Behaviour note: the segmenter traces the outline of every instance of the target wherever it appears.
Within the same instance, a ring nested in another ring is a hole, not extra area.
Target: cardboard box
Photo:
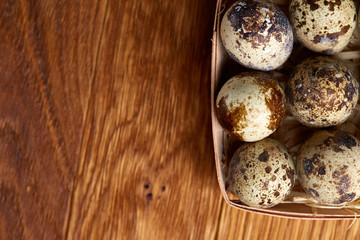
[[[264,209],[249,207],[242,204],[230,193],[226,189],[226,173],[227,163],[233,152],[237,142],[222,129],[215,115],[214,106],[217,93],[223,84],[231,77],[237,73],[242,71],[246,71],[246,68],[242,67],[230,58],[223,47],[220,39],[219,32],[221,20],[223,15],[226,11],[235,1],[225,1],[217,0],[212,42],[211,91],[211,108],[212,126],[214,147],[217,175],[220,188],[226,203],[235,208],[257,213],[288,218],[309,219],[353,219],[360,216],[360,210],[356,208],[352,207],[338,209],[324,206],[322,207],[315,207],[310,204],[304,204],[302,200],[293,196],[291,201],[286,201],[274,207],[268,209]],[[360,40],[358,40],[359,32],[358,26],[353,39],[347,48],[341,53],[336,55],[335,57],[343,60],[352,69],[359,80],[360,58]],[[360,132],[357,126],[360,126],[360,111],[357,111],[347,123],[338,128],[349,132],[359,138]],[[292,142],[287,139],[285,145],[295,145],[300,143],[312,129],[304,127],[304,131],[294,131]],[[294,45],[293,54],[303,54],[296,60],[299,64],[306,57],[319,55],[308,51],[297,42]],[[288,0],[274,0],[275,3],[288,15]],[[301,195],[302,190],[298,183],[293,188]],[[279,138],[279,132],[283,126],[280,126],[278,130],[271,137]],[[285,139],[278,139],[284,143]],[[291,64],[295,65],[293,60]]]

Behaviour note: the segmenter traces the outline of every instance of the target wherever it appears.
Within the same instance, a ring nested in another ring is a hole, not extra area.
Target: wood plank
[[[284,218],[267,216],[235,209],[228,205],[224,204],[221,215],[219,219],[219,228],[217,236],[217,239],[256,239],[262,240],[265,239],[302,239],[306,240],[311,239],[360,239],[360,220],[327,220],[311,220],[289,219]]]
[[[157,1],[135,1],[110,1],[107,14],[105,28],[99,56],[99,63],[90,102],[81,154],[81,160],[74,194],[68,234],[69,239],[197,239],[201,238],[210,239],[215,237],[218,212],[220,207],[221,198],[216,179],[211,138],[210,111],[210,63],[212,24],[216,1]]]
[[[94,76],[96,57],[104,15],[105,5],[97,1],[21,1],[5,0],[0,2],[0,154],[0,239],[62,239],[64,235],[73,183],[73,179],[76,173],[82,131],[89,98],[91,80]]]

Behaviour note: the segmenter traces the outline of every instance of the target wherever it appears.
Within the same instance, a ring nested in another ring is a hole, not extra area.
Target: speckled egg
[[[295,167],[291,156],[283,145],[276,140],[268,138],[254,143],[245,143],[239,147],[233,156],[229,164],[228,178],[229,190],[238,197],[240,201],[247,205],[252,207],[267,208],[271,207],[283,201],[290,192],[294,185],[295,177]]]
[[[341,61],[325,56],[311,58],[298,65],[286,85],[285,91],[287,100],[287,107],[293,116],[299,121],[305,125],[312,127],[325,127],[337,125],[343,123],[350,115],[358,100],[358,83],[354,75]]]
[[[354,0],[311,0],[306,1],[302,0],[292,0],[290,4],[290,20],[295,30],[295,34],[301,43],[312,51],[320,52],[328,54],[334,54],[342,51],[349,42],[356,27],[356,10]]]
[[[221,89],[217,96],[215,108],[217,117],[221,125],[230,133],[239,139],[243,141],[251,142],[260,140],[268,136],[276,130],[280,123],[285,113],[285,95],[282,89],[277,82],[268,74],[260,72],[246,72],[233,77],[227,81]]]
[[[266,0],[241,0],[232,5],[227,11],[224,16],[221,23],[220,32],[221,37],[224,47],[232,58],[239,63],[249,68],[266,71],[274,69],[282,65],[288,59],[293,47],[293,34],[292,29],[288,20],[284,13],[274,4],[270,1]]]
[[[305,191],[315,199],[324,204],[335,205],[341,204],[353,201],[360,196],[360,141],[346,132],[336,131],[328,131],[324,130],[315,133],[302,145],[297,157],[297,171],[300,183]]]

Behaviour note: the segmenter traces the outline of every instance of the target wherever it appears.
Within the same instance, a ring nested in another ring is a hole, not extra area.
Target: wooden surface
[[[312,221],[284,219],[260,215],[232,209],[224,203],[217,183],[212,145],[210,119],[210,56],[212,27],[216,1],[212,0],[154,1],[115,1],[71,0],[63,1],[48,0],[30,1],[0,0],[0,239],[360,239],[359,222],[345,221]]]

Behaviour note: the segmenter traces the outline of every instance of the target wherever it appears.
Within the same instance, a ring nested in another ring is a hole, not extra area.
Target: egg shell
[[[297,173],[301,184],[305,192],[321,203],[331,205],[338,205],[353,201],[360,196],[360,141],[353,136],[345,132],[337,131],[332,131],[322,130],[314,134],[303,144],[298,153],[297,160]]]
[[[287,101],[287,108],[296,119],[305,125],[312,127],[325,127],[337,125],[344,122],[350,115],[358,100],[358,83],[354,75],[341,61],[325,56],[310,58],[297,66],[294,73],[287,82],[285,90]]]
[[[309,1],[299,0],[292,0],[289,8],[290,16],[290,20],[295,30],[295,34],[299,41],[310,50],[327,54],[334,54],[342,51],[350,41],[356,27],[357,17],[355,4],[353,0],[313,0]]]
[[[295,169],[293,161],[285,146],[276,140],[269,138],[253,143],[245,143],[238,148],[231,160],[229,166],[228,178],[229,190],[238,197],[240,201],[251,207],[268,208],[273,206],[283,201],[290,192],[294,185],[295,177]]]
[[[285,95],[282,89],[274,79],[268,74],[260,72],[246,72],[233,77],[227,81],[221,89],[217,96],[215,109],[219,122],[226,130],[237,138],[243,141],[251,142],[260,140],[268,136],[276,130],[284,116],[285,112]]]
[[[254,0],[243,0],[235,3],[228,9],[223,18],[221,24],[220,33],[223,45],[231,57],[239,63],[249,68],[266,71],[274,69],[282,65],[288,59],[293,47],[293,34],[291,26],[285,14],[274,4],[270,1],[264,0],[252,1]]]

